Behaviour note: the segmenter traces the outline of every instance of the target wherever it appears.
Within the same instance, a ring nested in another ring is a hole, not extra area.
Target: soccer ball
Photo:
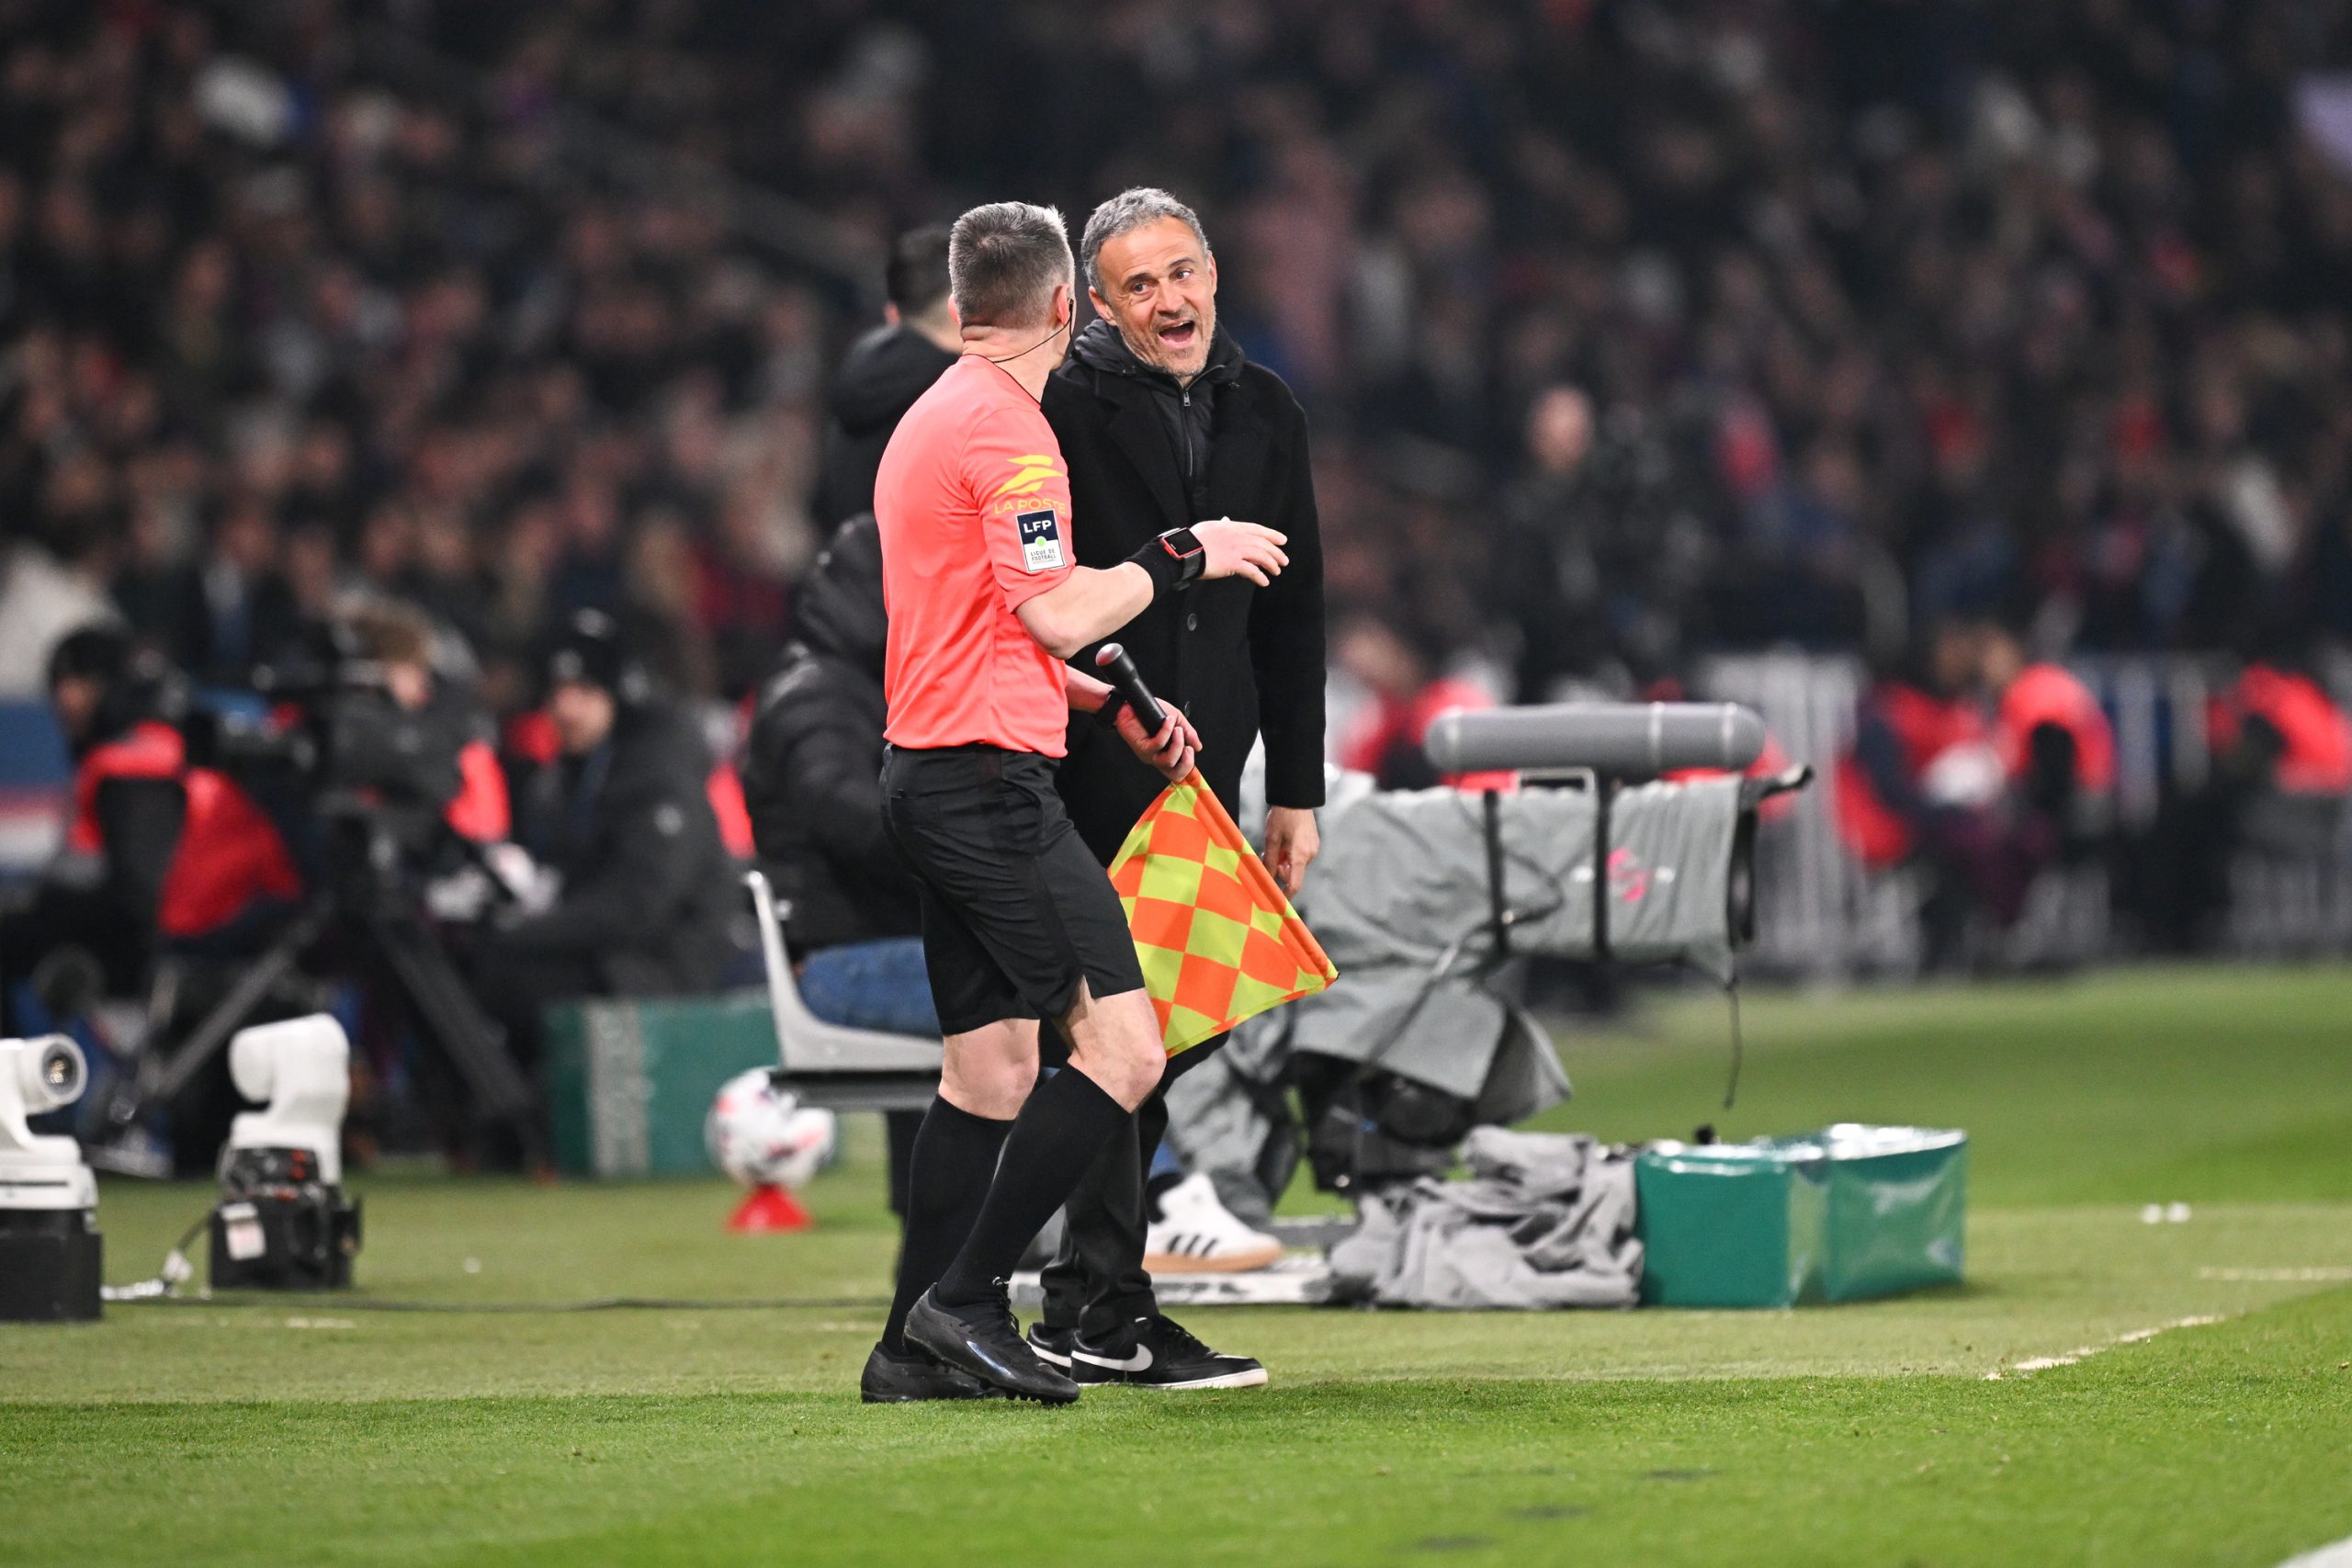
[[[831,1157],[837,1145],[837,1120],[831,1111],[800,1105],[793,1092],[777,1088],[767,1068],[746,1071],[726,1083],[716,1096],[706,1122],[706,1145],[718,1168],[746,1187],[802,1188]]]

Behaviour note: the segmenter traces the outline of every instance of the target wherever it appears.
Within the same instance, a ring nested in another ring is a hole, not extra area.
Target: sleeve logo
[[[1051,508],[1019,513],[1014,519],[1023,552],[1025,570],[1032,573],[1060,569],[1067,564],[1057,513]]]

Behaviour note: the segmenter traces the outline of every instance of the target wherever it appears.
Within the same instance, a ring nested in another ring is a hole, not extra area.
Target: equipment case
[[[1735,1145],[1656,1145],[1637,1157],[1638,1228],[1645,1247],[1642,1303],[1693,1307],[1775,1307],[1872,1299],[1962,1279],[1967,1139],[1962,1132],[1841,1123],[1807,1134]]]

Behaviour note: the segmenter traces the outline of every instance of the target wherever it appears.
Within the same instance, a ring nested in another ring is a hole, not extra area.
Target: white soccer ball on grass
[[[796,1095],[776,1086],[768,1069],[755,1067],[726,1082],[716,1096],[706,1122],[706,1144],[712,1158],[720,1169],[745,1187],[775,1186],[795,1190],[802,1187],[833,1156],[838,1138],[836,1116],[829,1110],[800,1105]]]

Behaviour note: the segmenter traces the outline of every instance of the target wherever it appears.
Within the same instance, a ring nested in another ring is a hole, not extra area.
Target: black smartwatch
[[[1201,577],[1205,568],[1205,549],[1189,526],[1165,532],[1154,542],[1176,562],[1178,570],[1174,585],[1179,588],[1187,587]]]
[[[1104,730],[1115,733],[1117,715],[1128,705],[1124,694],[1114,688],[1092,716],[1097,725]]]
[[[1126,559],[1142,568],[1152,581],[1154,596],[1187,588],[1203,575],[1205,568],[1205,548],[1189,527],[1171,530],[1154,537]]]

